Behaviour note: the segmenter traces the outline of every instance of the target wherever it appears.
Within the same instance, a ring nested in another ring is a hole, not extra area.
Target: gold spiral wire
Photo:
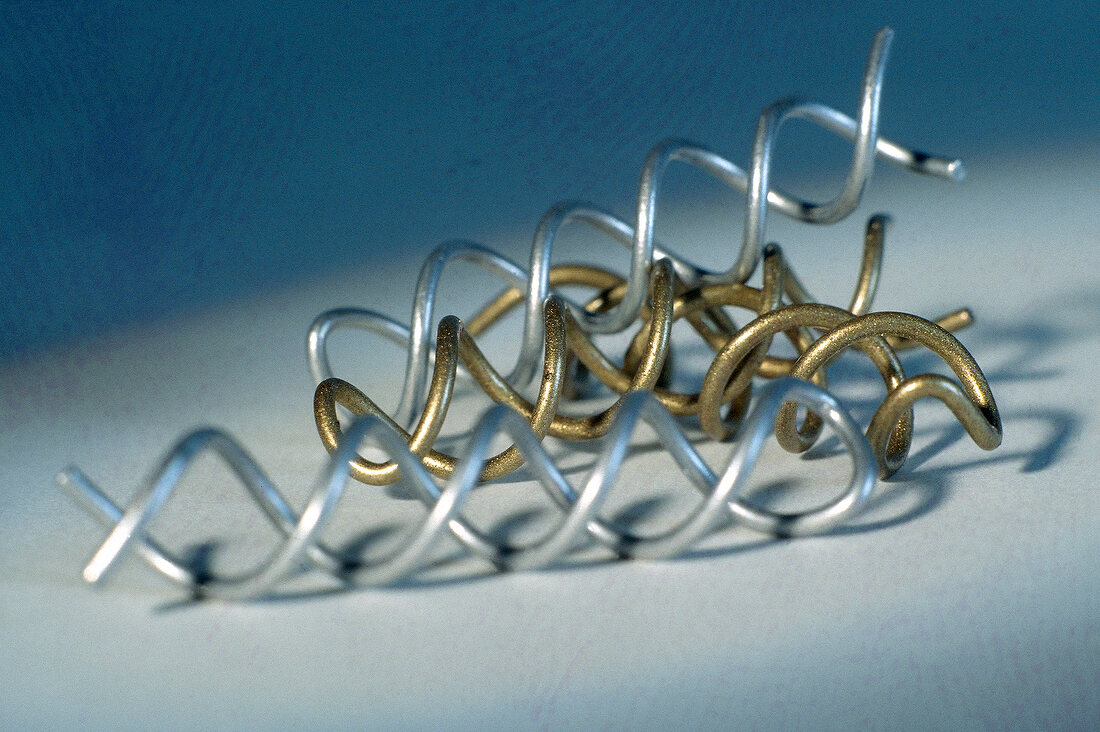
[[[466,327],[457,316],[443,317],[437,329],[435,363],[424,408],[412,432],[403,429],[360,389],[338,378],[324,380],[315,391],[314,410],[320,438],[330,453],[338,449],[342,434],[336,405],[344,407],[356,416],[377,415],[407,440],[410,452],[421,458],[426,469],[438,477],[449,477],[458,463],[455,457],[433,449],[453,398],[459,362],[493,401],[511,406],[528,420],[539,439],[547,435],[574,440],[595,439],[606,434],[626,394],[654,389],[669,350],[674,276],[669,262],[661,260],[652,267],[650,292],[655,315],[641,362],[613,405],[585,417],[568,416],[556,412],[564,390],[566,349],[571,349],[591,369],[607,361],[559,299],[551,297],[545,303],[545,352],[542,377],[537,398],[532,403],[510,385],[490,363],[473,338],[508,311],[502,309],[495,318],[475,318],[476,327]],[[352,462],[351,476],[370,485],[387,485],[401,478],[395,462],[375,463],[359,456]],[[513,445],[485,462],[480,479],[488,481],[508,474],[523,463]],[[554,284],[600,284],[615,275],[592,268],[554,273]]]
[[[602,438],[626,395],[647,390],[676,417],[695,417],[708,436],[721,440],[734,436],[750,402],[753,378],[791,376],[827,387],[825,367],[850,347],[864,352],[879,370],[888,391],[866,430],[883,478],[892,474],[903,465],[913,438],[913,402],[928,396],[944,402],[979,446],[991,450],[1000,443],[1002,428],[991,390],[975,360],[951,332],[973,322],[969,309],[957,310],[934,321],[901,312],[869,312],[877,289],[888,219],[880,214],[868,221],[861,264],[848,309],[815,303],[774,244],[765,249],[761,287],[739,284],[716,284],[688,289],[678,281],[668,260],[658,260],[651,269],[649,299],[638,315],[639,327],[619,365],[605,355],[559,299],[546,300],[543,373],[537,398],[533,403],[512,387],[488,361],[474,339],[523,302],[524,292],[508,288],[474,315],[467,326],[451,315],[438,324],[435,364],[423,411],[411,432],[404,430],[358,388],[335,377],[320,383],[314,397],[315,418],[322,441],[329,452],[337,451],[341,436],[337,404],[358,416],[376,415],[398,431],[431,474],[449,478],[458,460],[433,448],[452,400],[460,362],[491,400],[510,406],[528,420],[536,435],[578,441]],[[715,353],[698,393],[679,392],[660,385],[671,355],[671,327],[680,318],[688,322]],[[616,306],[626,289],[626,280],[611,272],[584,265],[563,265],[550,270],[552,286],[581,285],[600,292],[586,306],[592,312]],[[568,416],[558,411],[570,388],[570,361],[620,397],[611,406],[587,416]],[[821,432],[822,419],[810,411],[799,426],[793,404],[782,407],[776,421],[776,439],[790,452],[809,450]],[[907,377],[896,351],[924,347],[939,356],[957,375],[958,383],[935,373]],[[365,484],[386,485],[401,477],[395,462],[375,463],[358,456],[351,465],[351,475]],[[509,474],[523,463],[514,445],[487,460],[480,477],[487,481]],[[775,336],[783,333],[798,354],[794,359],[768,354]],[[728,306],[748,310],[755,317],[739,329],[724,309]]]

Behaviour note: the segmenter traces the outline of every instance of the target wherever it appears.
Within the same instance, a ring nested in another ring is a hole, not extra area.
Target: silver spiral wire
[[[626,292],[616,306],[596,313],[562,296],[579,324],[589,333],[619,333],[635,321],[647,294],[650,269],[656,257],[668,259],[686,286],[746,282],[756,268],[762,250],[769,208],[804,222],[823,224],[836,222],[856,210],[877,156],[905,170],[959,181],[966,173],[961,161],[911,150],[878,135],[882,82],[894,32],[884,27],[875,34],[862,79],[858,117],[854,119],[824,104],[795,98],[779,100],[763,110],[756,129],[748,171],[705,147],[680,139],[666,139],[651,149],[644,163],[638,191],[634,226],[589,202],[562,202],[550,208],[537,225],[527,271],[506,257],[472,242],[448,242],[430,254],[421,270],[409,328],[377,312],[347,307],[321,313],[310,328],[307,347],[311,372],[317,384],[333,375],[324,346],[328,333],[339,328],[362,327],[407,346],[406,374],[394,420],[409,426],[426,390],[432,346],[432,315],[439,279],[450,261],[470,261],[498,275],[509,286],[526,291],[521,347],[507,381],[517,388],[529,388],[537,377],[544,340],[542,305],[551,293],[549,282],[552,250],[560,229],[572,223],[586,224],[625,245],[631,253]],[[654,242],[654,227],[664,172],[672,161],[691,165],[747,197],[741,246],[728,270],[712,273]],[[805,120],[853,143],[852,157],[842,190],[827,202],[806,201],[771,185],[772,154],[782,125],[794,117]]]
[[[447,533],[469,552],[506,571],[544,568],[588,541],[596,541],[621,557],[660,558],[680,554],[705,535],[731,522],[779,536],[799,536],[826,532],[859,511],[873,491],[876,468],[870,446],[856,425],[831,394],[806,381],[779,379],[764,388],[721,472],[714,471],[693,447],[675,420],[648,392],[628,395],[581,488],[574,488],[546,452],[528,423],[514,410],[497,404],[480,420],[452,477],[440,488],[392,427],[376,417],[365,417],[350,426],[338,451],[332,455],[301,512],[296,514],[268,477],[234,440],[219,431],[204,428],[185,436],[168,454],[128,506],[120,509],[78,468],[71,466],[57,475],[57,483],[110,532],[82,573],[94,585],[105,582],[128,551],[134,552],[171,581],[205,597],[242,600],[266,596],[281,581],[303,569],[319,570],[349,587],[392,584],[428,565],[430,549]],[[239,574],[198,574],[148,535],[148,527],[179,486],[190,464],[206,452],[213,452],[230,466],[251,498],[282,537],[281,543],[254,568]],[[782,405],[794,402],[818,413],[831,427],[850,453],[853,474],[843,493],[824,505],[796,513],[778,513],[754,505],[740,497]],[[350,565],[319,538],[336,509],[348,481],[348,464],[362,443],[369,440],[391,456],[428,510],[427,515],[387,557],[365,564]],[[473,526],[461,512],[474,487],[494,436],[503,433],[513,439],[560,514],[556,524],[531,545],[518,546],[496,541]],[[629,451],[631,436],[639,422],[647,422],[703,500],[674,527],[654,536],[643,536],[598,515]]]

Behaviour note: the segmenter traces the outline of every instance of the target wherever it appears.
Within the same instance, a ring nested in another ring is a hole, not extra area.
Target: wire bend
[[[436,249],[426,260],[418,283],[407,343],[409,353],[400,403],[393,416],[401,425],[411,426],[415,408],[421,403],[429,377],[430,329],[437,285],[444,269],[453,261],[470,261],[500,276],[509,285],[525,291],[522,341],[517,359],[507,379],[517,390],[532,386],[539,373],[539,354],[544,344],[542,304],[551,293],[550,275],[553,247],[562,228],[575,223],[591,227],[630,249],[630,261],[625,290],[613,306],[600,310],[587,309],[557,293],[578,323],[588,333],[618,333],[632,325],[644,305],[650,270],[657,259],[668,259],[678,277],[687,287],[744,283],[752,274],[763,251],[768,208],[809,223],[832,223],[850,214],[858,205],[877,156],[912,172],[953,180],[964,177],[963,162],[905,148],[878,135],[881,88],[893,32],[884,27],[875,34],[863,74],[857,119],[819,103],[796,99],[781,100],[762,111],[757,127],[748,171],[705,147],[685,140],[665,139],[650,150],[642,169],[632,224],[588,202],[566,201],[552,206],[541,219],[533,236],[528,273],[504,256],[468,241],[449,242]],[[693,166],[747,197],[741,245],[730,268],[712,273],[654,242],[654,229],[664,171],[674,161]],[[853,143],[852,157],[842,190],[830,201],[820,203],[801,199],[771,186],[772,155],[782,124],[790,118],[801,118]],[[323,347],[328,334],[336,328],[363,327],[399,341],[404,326],[372,311],[345,308],[321,314],[311,327],[306,347],[315,384],[333,376]]]
[[[586,364],[602,384],[620,394],[626,391],[650,344],[652,323],[656,321],[663,330],[667,321],[686,320],[717,354],[739,331],[723,309],[731,306],[745,309],[757,316],[782,307],[785,297],[795,304],[807,304],[812,299],[784,258],[780,246],[771,243],[765,250],[762,284],[760,288],[742,284],[708,285],[691,289],[678,281],[670,315],[664,305],[643,307],[639,315],[640,324],[619,367],[601,354],[589,356]],[[847,313],[862,314],[872,308],[883,259],[888,217],[877,213],[867,223],[862,261]],[[769,333],[755,346],[752,357],[740,363],[723,393],[723,402],[728,403],[749,386],[754,374],[771,378],[790,374],[796,360],[767,355],[773,333]],[[550,271],[554,282],[589,285],[603,292],[585,305],[588,311],[597,311],[617,304],[627,286],[626,281],[615,274],[576,265],[563,265]],[[471,318],[471,329],[476,325],[479,332],[498,320],[520,301],[521,292],[513,288],[502,293]],[[681,393],[655,385],[651,391],[673,415],[685,417],[699,414],[698,394]],[[808,328],[800,326],[782,331],[800,353],[808,349],[815,337]],[[937,322],[949,330],[964,327],[973,321],[969,311],[963,308],[943,316]],[[910,340],[891,336],[886,341],[896,351],[920,345]],[[579,348],[596,350],[590,340],[581,338],[579,328],[575,337]],[[823,370],[811,377],[819,385],[826,385]],[[666,363],[671,357],[671,350],[665,357]]]
[[[329,575],[347,586],[391,584],[409,576],[430,562],[430,549],[447,533],[472,555],[481,557],[499,569],[515,570],[544,568],[588,541],[597,541],[619,556],[657,558],[679,555],[706,534],[731,522],[783,537],[827,532],[860,510],[874,489],[874,459],[869,444],[832,395],[807,382],[786,378],[768,385],[745,424],[745,438],[732,450],[721,472],[713,471],[692,446],[671,416],[645,391],[628,395],[610,425],[595,463],[579,489],[572,486],[543,449],[540,438],[523,417],[505,405],[495,405],[479,422],[453,472],[440,488],[391,421],[372,414],[355,421],[345,432],[341,447],[332,455],[300,514],[293,511],[265,474],[234,440],[219,431],[204,428],[185,436],[169,453],[129,505],[121,510],[77,467],[69,467],[57,476],[57,483],[110,532],[84,571],[85,580],[98,585],[106,581],[128,551],[133,551],[164,576],[200,596],[239,600],[268,596],[278,583],[305,567]],[[189,466],[205,452],[212,452],[229,464],[254,502],[283,539],[257,566],[238,574],[199,573],[148,536],[150,523],[177,490]],[[847,447],[852,461],[852,477],[841,493],[823,505],[795,513],[776,513],[740,498],[779,409],[789,400],[821,414]],[[347,485],[348,467],[361,443],[374,441],[399,468],[426,507],[427,514],[388,556],[366,564],[346,559],[323,542],[320,536],[336,509]],[[638,422],[647,422],[703,499],[688,517],[661,534],[643,536],[598,514],[616,480]],[[463,504],[481,477],[493,436],[505,432],[520,450],[560,515],[553,525],[534,543],[520,546],[499,542],[475,527],[462,515]]]
[[[878,367],[889,393],[874,415],[867,434],[879,463],[880,477],[889,478],[903,463],[911,445],[913,425],[912,403],[926,395],[940,399],[953,412],[978,446],[989,451],[1001,443],[1002,427],[994,398],[982,371],[965,347],[948,330],[919,316],[895,312],[879,312],[856,316],[842,309],[822,304],[794,304],[763,314],[732,337],[711,363],[700,391],[700,423],[708,434],[717,439],[727,438],[731,432],[720,415],[724,395],[723,386],[753,350],[776,333],[795,328],[816,328],[826,332],[794,361],[789,373],[794,378],[811,379],[849,346],[863,350]],[[886,336],[900,337],[919,343],[938,355],[958,375],[960,385],[934,373],[908,378]],[[811,412],[799,428],[794,405],[784,405],[776,421],[776,437],[785,450],[803,452],[813,445],[820,431],[820,419]]]
[[[860,508],[872,491],[875,469],[886,478],[902,465],[912,440],[913,403],[924,396],[939,399],[952,411],[978,445],[989,450],[1001,443],[1002,425],[989,385],[973,358],[947,330],[970,323],[970,311],[958,310],[936,323],[898,312],[872,313],[887,219],[878,215],[869,220],[860,272],[847,309],[816,303],[773,245],[763,246],[769,209],[811,223],[834,223],[856,209],[877,156],[915,172],[956,180],[964,176],[961,162],[909,150],[878,135],[881,84],[893,32],[885,28],[876,33],[864,70],[857,119],[815,102],[786,98],[764,109],[758,121],[748,172],[706,148],[683,140],[664,140],[651,149],[642,168],[633,225],[589,203],[563,202],[546,211],[536,230],[527,269],[476,243],[457,239],[437,247],[421,268],[409,326],[372,311],[348,307],[321,313],[308,330],[307,352],[316,387],[314,416],[330,459],[301,514],[295,512],[251,458],[230,437],[213,429],[196,430],[176,445],[129,506],[121,510],[74,466],[60,473],[56,481],[111,531],[83,572],[88,582],[104,582],[127,551],[135,551],[168,579],[208,596],[237,599],[262,596],[304,565],[351,584],[387,584],[408,576],[428,562],[429,551],[444,533],[500,569],[543,568],[584,541],[596,541],[621,556],[664,557],[683,552],[703,535],[730,520],[776,535],[798,535],[828,531]],[[149,526],[196,458],[208,451],[227,462],[283,541],[254,569],[234,575],[201,573],[148,537]],[[654,229],[664,172],[673,161],[691,165],[747,196],[741,245],[728,269],[712,273],[656,243]],[[704,501],[685,519],[665,533],[645,537],[598,514],[626,455],[636,422],[648,422]],[[739,498],[748,475],[769,433],[790,451],[804,451],[829,424],[853,457],[853,477],[842,495],[823,506],[793,514],[774,514]],[[379,561],[353,563],[319,540],[350,478],[377,485],[406,480],[429,509],[401,546]],[[461,508],[476,483],[504,476],[526,462],[562,515],[534,545],[501,544],[466,521]],[[841,191],[827,202],[804,201],[770,185],[773,150],[784,122],[801,118],[853,142],[852,158]],[[359,389],[333,376],[325,345],[331,332],[344,328],[366,329],[407,347],[407,362],[399,403],[392,419]],[[825,391],[825,367],[850,346],[864,351],[876,365],[888,390],[864,436],[836,400]],[[439,283],[446,268],[461,260],[499,276],[507,289],[464,325],[456,316],[443,317],[431,339]],[[550,266],[559,230],[574,222],[596,228],[631,250],[626,278],[589,266]],[[497,405],[481,420],[460,456],[433,449],[451,404],[460,364]],[[671,326],[683,317],[717,353],[697,394],[675,392],[660,382],[669,362]],[[473,337],[520,305],[524,308],[522,344],[514,366],[504,377],[484,357]],[[546,434],[573,440],[604,440],[596,463],[580,490],[572,487],[540,445]],[[558,412],[575,362],[620,396],[610,408],[580,418]],[[741,437],[721,474],[712,471],[688,442],[672,416],[696,415],[707,434],[722,439],[739,430]],[[895,351],[920,346],[930,348],[952,368],[959,382],[933,373],[907,377]],[[619,365],[593,343],[593,334],[622,333],[634,323],[640,326]],[[567,283],[594,287],[599,294],[586,304],[573,303],[556,290]],[[785,360],[768,354],[773,338],[781,333],[793,343],[798,357]],[[385,462],[367,461],[357,453],[363,441],[374,441],[389,457]],[[754,376],[772,378],[755,410],[749,411]],[[752,321],[739,329],[724,308],[734,306],[752,311]],[[338,403],[361,417],[344,431],[337,416]],[[514,444],[494,455],[488,455],[494,435],[510,435]],[[746,284],[762,257],[765,265],[759,289]],[[541,381],[533,403],[521,393],[541,377]],[[808,409],[799,425],[797,405]]]
[[[321,440],[329,453],[337,451],[341,440],[337,404],[360,416],[372,414],[391,422],[433,475],[447,478],[457,466],[454,457],[432,449],[448,411],[461,362],[490,399],[510,406],[526,418],[536,433],[572,440],[590,440],[604,435],[624,396],[634,391],[650,391],[667,410],[679,417],[697,416],[707,434],[722,440],[736,433],[749,405],[753,378],[792,375],[827,387],[824,364],[853,344],[866,352],[878,368],[891,395],[907,379],[895,350],[928,343],[947,359],[963,347],[952,337],[950,342],[906,327],[868,335],[837,345],[817,367],[806,369],[804,355],[820,345],[814,331],[827,333],[872,307],[883,259],[888,217],[876,214],[867,223],[862,261],[848,309],[803,302],[811,298],[785,261],[778,245],[766,246],[761,288],[738,283],[687,288],[675,275],[669,260],[658,260],[650,276],[650,302],[640,311],[640,324],[620,366],[602,352],[562,300],[550,297],[544,311],[544,359],[539,396],[531,403],[489,364],[472,338],[523,302],[523,291],[515,284],[481,309],[466,327],[454,316],[441,320],[436,341],[435,370],[416,427],[406,432],[359,389],[339,379],[325,380],[315,392],[314,411]],[[669,361],[671,324],[685,318],[717,354],[698,393],[677,392],[660,384],[661,371]],[[912,440],[913,415],[908,402],[894,395],[869,432],[885,478],[903,464]],[[566,357],[574,359],[620,398],[612,407],[581,418],[557,413],[565,394]],[[585,306],[586,312],[598,312],[617,305],[630,285],[616,274],[581,266],[562,266],[547,274],[555,284],[583,284],[601,292]],[[992,440],[982,429],[999,429],[992,421],[982,428],[959,399],[949,395],[942,383],[931,386],[923,378],[905,386],[900,394],[941,396],[984,445]],[[779,440],[788,450],[807,450],[822,427],[818,415],[811,413],[799,428],[790,427],[788,413],[781,412]],[[373,485],[391,484],[400,478],[395,464],[374,463],[357,456],[350,473],[358,480]],[[514,446],[486,461],[481,479],[496,479],[518,468],[523,460]],[[796,360],[768,354],[774,336],[783,332],[801,356]],[[748,309],[756,318],[739,330],[722,309],[731,306]],[[949,326],[969,323],[969,311],[962,310],[940,319]],[[986,403],[982,390],[975,386],[976,401]],[[420,278],[434,285],[438,278]],[[860,322],[884,322],[878,317]],[[420,287],[419,296],[432,288]],[[784,296],[795,304],[786,307]]]
[[[762,112],[754,139],[749,172],[703,146],[681,139],[665,139],[652,148],[643,164],[633,227],[589,203],[559,204],[549,211],[537,229],[531,263],[532,277],[527,299],[529,314],[548,294],[542,274],[548,270],[552,245],[559,228],[574,220],[597,228],[631,247],[629,286],[618,306],[605,312],[585,316],[586,329],[597,333],[619,332],[633,322],[644,299],[645,273],[657,254],[671,260],[679,276],[690,286],[717,283],[743,283],[750,278],[762,252],[768,207],[808,223],[833,223],[852,213],[858,205],[877,156],[910,171],[957,181],[966,174],[962,162],[907,149],[877,135],[882,81],[894,31],[884,27],[875,34],[863,74],[858,121],[820,103],[791,98],[774,103]],[[653,232],[663,172],[671,162],[681,162],[700,169],[723,184],[747,196],[744,229],[741,246],[732,266],[723,272],[710,272],[666,250],[656,253]],[[770,185],[772,155],[781,125],[790,118],[801,118],[853,143],[853,155],[842,191],[824,204],[803,200]],[[524,339],[531,350],[537,346],[537,338]],[[538,320],[529,317],[527,322],[534,326]]]
[[[538,397],[532,404],[502,378],[480,351],[469,330],[455,316],[447,316],[440,322],[436,341],[435,368],[425,404],[413,432],[404,430],[359,389],[335,377],[322,382],[315,391],[314,410],[319,434],[328,452],[337,452],[342,438],[337,403],[358,416],[373,415],[383,419],[408,441],[409,450],[423,459],[424,466],[434,475],[447,478],[455,468],[455,458],[430,448],[440,432],[451,402],[460,360],[482,389],[496,402],[506,404],[522,414],[539,438],[548,434],[568,439],[592,439],[605,435],[624,398],[630,392],[652,390],[658,379],[667,353],[671,324],[673,278],[670,265],[663,261],[654,266],[652,277],[653,308],[661,313],[652,330],[638,368],[623,386],[620,399],[608,408],[582,418],[556,413],[562,393],[567,345],[592,370],[614,369],[556,297],[548,298],[544,311],[546,340],[543,376]],[[357,456],[350,467],[353,478],[372,485],[387,485],[401,478],[394,463],[378,464]],[[482,471],[482,480],[490,480],[514,471],[523,461],[514,446],[488,460]]]

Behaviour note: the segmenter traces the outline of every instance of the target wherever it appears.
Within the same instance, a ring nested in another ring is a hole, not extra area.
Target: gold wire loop
[[[861,266],[848,309],[810,302],[812,298],[774,244],[765,248],[761,288],[740,284],[717,284],[688,289],[676,276],[669,260],[658,260],[650,270],[649,300],[639,311],[639,326],[618,366],[599,349],[562,301],[550,297],[545,304],[545,354],[540,392],[533,404],[502,377],[484,356],[474,339],[525,301],[522,290],[506,289],[472,317],[466,327],[454,316],[442,319],[437,332],[435,365],[424,409],[412,433],[400,428],[357,388],[336,378],[321,383],[315,396],[315,414],[321,438],[329,452],[337,450],[340,434],[336,403],[358,415],[375,414],[398,430],[431,473],[446,478],[455,468],[455,458],[433,449],[450,406],[459,361],[491,400],[510,406],[524,416],[540,438],[547,435],[569,440],[591,440],[605,435],[626,394],[649,390],[674,416],[696,416],[707,435],[722,440],[735,434],[749,406],[754,376],[772,378],[790,375],[827,387],[825,366],[849,347],[864,351],[879,371],[888,392],[867,429],[883,478],[895,472],[907,457],[913,437],[913,401],[930,395],[947,404],[977,444],[991,450],[1000,442],[1001,426],[987,382],[968,353],[946,329],[968,325],[973,319],[966,308],[942,317],[938,324],[901,313],[866,313],[876,293],[889,218],[877,214],[867,222]],[[683,318],[716,353],[697,394],[666,389],[672,323]],[[583,286],[597,291],[584,308],[592,313],[615,307],[626,293],[626,280],[614,273],[587,265],[560,265],[548,272],[551,286]],[[580,375],[591,375],[620,396],[610,407],[588,416],[560,415],[557,409]],[[790,403],[779,410],[775,426],[776,438],[787,451],[803,452],[816,443],[824,423],[819,415],[808,411],[799,425],[797,412]],[[895,351],[924,345],[942,357],[957,373],[963,386],[932,374],[907,378]],[[353,478],[379,486],[399,479],[396,463],[375,463],[359,457],[350,466]],[[515,470],[523,461],[514,446],[487,460],[480,479],[490,480]],[[796,359],[768,354],[775,335],[782,333],[795,346]],[[725,310],[728,306],[750,310],[756,317],[739,330]],[[795,303],[783,305],[784,295]]]
[[[437,331],[435,364],[424,410],[411,434],[399,426],[359,389],[339,379],[329,379],[318,385],[314,400],[315,419],[322,442],[330,453],[337,450],[342,435],[335,405],[339,404],[358,416],[370,414],[381,417],[408,440],[410,452],[422,458],[426,468],[437,477],[449,477],[457,465],[455,457],[430,448],[438,436],[451,403],[459,360],[492,400],[511,406],[531,422],[532,429],[541,438],[548,434],[571,440],[590,440],[605,435],[626,394],[653,390],[668,352],[673,296],[673,273],[669,262],[661,260],[652,267],[651,295],[654,326],[640,368],[633,374],[626,374],[612,364],[595,346],[559,299],[549,297],[545,306],[545,352],[543,374],[538,397],[533,405],[509,384],[486,359],[470,333],[456,316],[442,318]],[[567,345],[586,367],[602,380],[619,386],[620,398],[611,406],[591,416],[573,417],[555,413],[563,391]],[[350,465],[351,476],[370,485],[386,485],[401,479],[396,462],[376,463],[359,456]],[[503,476],[522,465],[522,457],[514,445],[485,461],[480,480],[487,481]],[[487,327],[506,311],[497,305],[501,297],[476,316],[479,330]],[[607,283],[606,273],[588,269],[569,272],[582,283]]]
[[[555,416],[548,433],[556,437],[572,440],[594,439],[605,434],[626,395],[638,391],[654,391],[668,353],[671,331],[674,287],[674,274],[668,260],[659,260],[652,268],[650,291],[652,328],[639,367],[631,374],[616,366],[596,347],[591,338],[580,326],[568,311],[565,313],[567,345],[589,372],[620,395],[614,404],[598,413],[585,417]]]
[[[887,478],[899,468],[905,457],[892,456],[885,450],[890,426],[907,416],[911,419],[913,402],[924,397],[936,397],[952,411],[977,445],[987,451],[996,448],[1002,440],[1003,430],[998,410],[987,380],[969,351],[948,331],[935,323],[911,314],[885,311],[856,317],[836,327],[816,341],[798,360],[791,376],[803,379],[821,369],[850,346],[856,346],[874,337],[894,336],[918,343],[939,356],[959,378],[959,385],[936,374],[926,374],[894,384],[873,417],[867,436],[879,460],[881,477]],[[793,427],[796,412],[794,404],[785,404],[776,420],[776,438],[785,446],[795,443]]]
[[[701,427],[714,439],[726,439],[732,434],[719,413],[724,399],[724,387],[730,377],[758,346],[779,332],[808,327],[831,330],[856,316],[838,307],[820,304],[789,305],[763,314],[740,330],[716,356],[705,376],[699,396],[699,418]],[[872,334],[851,344],[866,353],[878,369],[888,390],[896,388],[906,378],[901,363],[884,338]],[[783,421],[783,429],[777,429],[777,439],[784,448],[794,452],[805,451],[816,441],[822,427],[821,418],[810,411],[799,428],[781,411],[777,426]],[[889,441],[891,459],[899,454],[902,460],[907,453],[912,434],[912,414],[910,410],[900,415]],[[818,382],[824,378],[824,368],[801,372],[797,378]],[[801,362],[801,356],[790,372]]]
[[[314,411],[319,434],[326,449],[332,454],[338,449],[342,433],[336,408],[338,403],[357,416],[372,415],[379,417],[408,441],[410,452],[421,458],[427,470],[438,477],[448,478],[457,466],[456,457],[431,449],[440,432],[452,399],[459,360],[496,401],[512,405],[517,394],[511,390],[485,357],[457,317],[447,316],[441,320],[437,332],[435,365],[425,407],[412,434],[395,422],[372,400],[354,386],[338,378],[327,379],[318,386],[314,398]],[[565,342],[564,306],[557,298],[549,298],[545,305],[546,342],[543,377],[535,404],[524,403],[529,407],[526,414],[537,437],[545,436],[561,396],[564,376]],[[372,485],[388,485],[401,479],[396,462],[377,463],[358,456],[350,464],[350,473],[356,480]],[[486,460],[479,480],[486,481],[506,475],[522,465],[523,458],[514,445]]]

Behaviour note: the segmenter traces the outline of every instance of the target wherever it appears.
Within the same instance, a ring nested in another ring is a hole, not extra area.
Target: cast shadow
[[[953,422],[911,453],[902,469],[892,479],[882,482],[866,507],[865,516],[828,532],[825,536],[844,536],[882,531],[923,518],[944,505],[964,475],[995,464],[1018,463],[1020,472],[1030,474],[1050,469],[1064,459],[1069,445],[1081,432],[1084,416],[1076,411],[1041,406],[1004,410],[1001,414],[1008,436],[1005,445],[990,453],[943,466],[935,462],[947,449],[969,438],[961,425]],[[1070,326],[1038,317],[1011,323],[983,323],[967,335],[971,350],[996,354],[994,363],[983,371],[993,389],[1012,383],[1044,381],[1062,376],[1065,370],[1050,361],[1059,348],[1100,320],[1100,296],[1085,296],[1078,301],[1089,313],[1078,312],[1082,324]],[[489,580],[501,574],[486,562],[476,562],[456,545],[414,575],[390,586],[393,591],[416,591]],[[350,576],[370,550],[405,528],[392,525],[366,530],[334,550]],[[483,531],[495,541],[506,541],[537,523],[556,521],[553,511],[521,510],[502,516]],[[746,553],[778,545],[788,539],[762,536],[748,541],[690,550],[676,557],[674,561],[692,561]],[[610,519],[628,526],[662,513],[671,498],[645,498],[626,505]],[[608,550],[601,554],[589,552],[582,559],[576,551],[540,574],[580,571],[621,561]],[[878,372],[864,360],[842,359],[830,369],[830,378],[835,382],[879,380]],[[328,588],[279,592],[261,602],[298,602],[372,588],[345,584]],[[593,467],[601,445],[594,442],[571,443],[567,449],[588,458],[561,469],[568,478],[587,474]],[[937,355],[921,350],[901,354],[907,375],[943,370],[943,362]],[[206,542],[190,549],[186,559],[200,578],[209,579],[218,543]],[[859,424],[866,425],[879,405],[879,398],[867,396],[841,400]],[[809,462],[842,455],[840,440],[829,433],[802,456]],[[752,498],[765,505],[796,487],[787,482],[775,482],[753,490]],[[653,454],[663,449],[653,438],[632,446],[631,455]],[[525,466],[508,477],[508,482],[534,481],[533,472]],[[450,436],[447,444],[461,447],[472,430]],[[192,606],[197,598],[162,605],[160,611]],[[410,498],[408,489],[392,485],[386,494],[396,497]],[[705,437],[688,428],[691,442],[704,441]],[[1036,436],[1022,447],[1018,435]]]

